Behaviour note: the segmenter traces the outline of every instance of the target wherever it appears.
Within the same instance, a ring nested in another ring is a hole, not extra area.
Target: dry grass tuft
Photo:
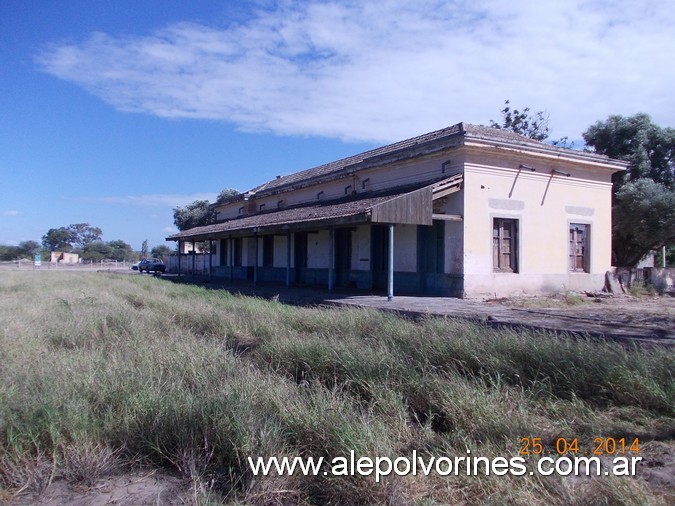
[[[293,456],[334,458],[354,452],[360,456],[462,456],[470,448],[473,454],[488,457],[516,455],[522,435],[538,436],[550,447],[557,437],[577,437],[585,449],[598,436],[655,438],[672,446],[675,398],[675,360],[671,352],[626,349],[612,343],[565,339],[543,333],[497,330],[476,324],[431,318],[417,323],[376,311],[300,308],[193,286],[177,285],[150,277],[81,273],[2,273],[0,284],[0,444],[0,499],[28,490],[41,492],[57,477],[89,487],[108,474],[138,462],[174,470],[189,481],[195,504],[413,504],[664,504],[665,497],[638,479],[466,476],[389,476],[377,485],[371,477],[308,476],[254,477],[247,458]]]
[[[89,487],[93,486],[99,478],[109,474],[120,466],[118,460],[120,454],[123,453],[123,447],[115,450],[106,445],[99,443],[82,443],[69,445],[62,449],[63,461],[61,468],[61,472],[64,479],[70,483],[82,485]]]

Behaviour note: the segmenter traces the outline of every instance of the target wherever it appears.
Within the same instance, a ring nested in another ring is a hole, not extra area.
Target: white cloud
[[[675,124],[675,95],[671,92],[675,69],[670,60],[675,52],[674,11],[667,1],[635,2],[631,0],[526,0],[507,2],[500,0],[406,0],[294,2],[277,1],[273,10],[259,11],[252,19],[222,27],[180,22],[148,35],[122,36],[97,32],[80,44],[54,44],[37,57],[44,71],[79,85],[120,110],[145,113],[170,118],[203,118],[230,121],[244,130],[299,135],[316,135],[361,140],[393,141],[461,121],[484,123],[498,118],[503,99],[510,98],[514,106],[549,110],[555,136],[576,136],[590,124],[611,114],[651,113],[658,123]]]
[[[156,206],[169,207],[184,206],[196,200],[207,200],[211,202],[215,201],[217,197],[217,193],[198,193],[187,195],[164,194],[148,195],[124,196],[96,197],[80,197],[75,199],[84,202],[99,204],[121,205],[130,206],[145,206],[152,207]]]
[[[16,210],[6,210],[1,213],[3,217],[4,216],[9,217],[13,217],[21,215],[22,213]]]

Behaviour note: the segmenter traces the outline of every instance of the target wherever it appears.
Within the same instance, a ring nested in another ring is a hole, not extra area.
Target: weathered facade
[[[478,297],[555,292],[567,289],[600,289],[611,260],[611,175],[626,168],[624,163],[599,155],[551,146],[505,131],[460,123],[454,126],[294,174],[278,178],[217,205],[217,223],[177,233],[166,239],[181,244],[205,241],[215,246],[209,262],[209,275],[263,282],[350,288],[375,292]]]

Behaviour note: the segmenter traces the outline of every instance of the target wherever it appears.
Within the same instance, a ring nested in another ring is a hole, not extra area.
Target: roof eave
[[[312,229],[318,227],[325,227],[366,223],[370,222],[371,216],[369,210],[355,214],[319,219],[311,219],[285,223],[244,227],[238,229],[185,234],[175,234],[166,238],[165,241],[177,241],[186,240],[189,242],[196,241],[212,240],[226,236],[250,236],[259,233],[264,233],[285,232]]]
[[[455,132],[441,138],[432,140],[412,147],[408,147],[388,153],[367,158],[359,162],[346,165],[342,170],[332,173],[308,178],[298,182],[277,186],[270,190],[256,191],[256,198],[265,197],[305,188],[350,177],[357,171],[368,169],[431,154],[439,153],[446,150],[455,149],[461,146],[461,132]],[[456,142],[448,143],[452,138],[456,138]]]
[[[501,139],[490,138],[485,136],[478,136],[467,133],[464,138],[464,145],[468,147],[481,147],[488,146],[505,150],[530,153],[542,157],[566,160],[579,163],[579,162],[601,168],[611,170],[614,172],[625,171],[629,164],[624,161],[610,158],[604,155],[593,153],[578,151],[567,148],[561,148],[543,143],[527,142],[511,142]]]

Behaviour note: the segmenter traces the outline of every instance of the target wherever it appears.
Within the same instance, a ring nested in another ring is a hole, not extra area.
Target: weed
[[[61,468],[62,475],[68,482],[82,484],[88,487],[92,487],[101,476],[111,473],[117,466],[117,457],[122,451],[122,447],[115,451],[106,445],[99,443],[80,443],[78,444],[70,444],[62,449],[63,461]]]
[[[671,441],[675,401],[675,359],[668,351],[629,349],[611,343],[561,337],[539,332],[492,329],[482,325],[435,317],[416,322],[374,311],[295,307],[151,278],[89,273],[43,273],[33,276],[13,272],[0,277],[0,319],[4,324],[0,330],[0,484],[3,497],[27,490],[42,491],[55,477],[90,486],[110,472],[137,462],[174,469],[189,481],[194,503],[307,504],[424,503],[595,504],[659,503],[660,497],[637,479],[575,481],[545,477],[390,476],[378,485],[369,477],[337,476],[253,476],[247,458],[308,456],[339,457],[354,451],[358,456],[460,455],[513,456],[522,435],[537,435],[549,446],[560,436],[577,437],[586,442],[604,434]],[[559,304],[578,303],[572,294]]]
[[[640,282],[635,282],[631,283],[628,289],[628,293],[632,296],[637,297],[654,297],[657,292],[653,285]]]

